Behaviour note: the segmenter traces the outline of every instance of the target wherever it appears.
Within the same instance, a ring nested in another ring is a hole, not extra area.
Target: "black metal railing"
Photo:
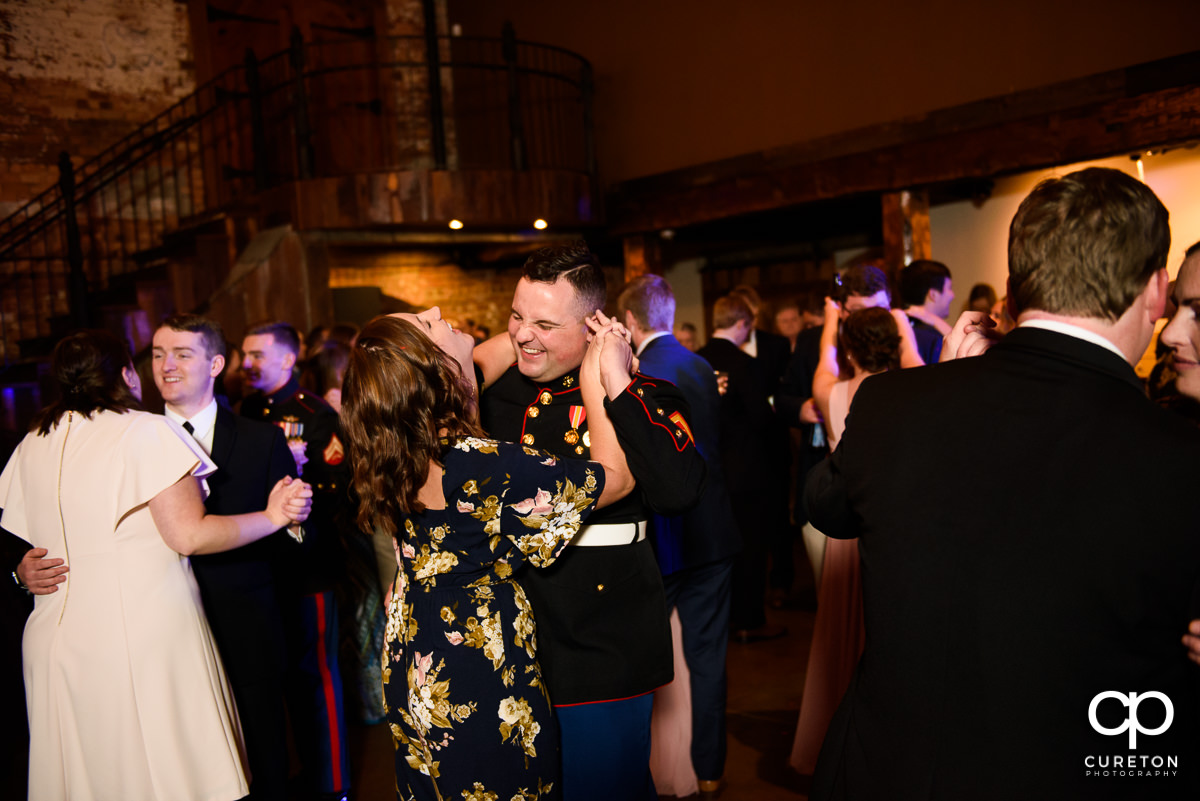
[[[508,25],[501,38],[412,36],[305,43],[294,32],[291,48],[261,60],[248,53],[244,64],[226,71],[98,155],[76,166],[66,152],[60,160],[60,181],[0,222],[0,347],[5,365],[18,357],[18,341],[52,334],[52,320],[69,317],[73,326],[94,323],[88,297],[154,259],[165,234],[211,219],[236,201],[289,181],[373,171],[427,169],[561,169],[594,174],[591,67],[585,59],[561,48],[520,41]]]

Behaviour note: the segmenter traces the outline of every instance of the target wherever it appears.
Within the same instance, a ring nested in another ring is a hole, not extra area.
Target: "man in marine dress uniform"
[[[538,627],[539,658],[562,733],[563,791],[566,801],[598,800],[651,801],[656,797],[649,771],[652,690],[672,680],[672,647],[662,581],[644,526],[649,510],[678,515],[698,500],[706,468],[693,442],[684,398],[671,384],[637,375],[619,398],[604,401],[638,488],[624,499],[593,515],[561,558],[547,570],[526,571],[520,580],[533,606]],[[585,320],[606,303],[603,270],[582,241],[573,246],[541,249],[529,257],[515,293],[507,338],[497,337],[475,350],[483,376],[482,418],[485,429],[496,438],[542,448],[559,457],[589,458],[588,426],[579,387],[579,370],[589,339]],[[497,368],[494,345],[503,353]],[[516,350],[517,363],[505,370]]]
[[[341,676],[339,672],[337,610],[334,591],[345,558],[334,515],[343,502],[348,480],[344,449],[340,439],[337,414],[319,396],[301,389],[293,372],[300,348],[299,334],[288,323],[274,322],[253,326],[244,337],[242,369],[250,386],[259,391],[245,398],[240,409],[243,416],[273,423],[283,430],[301,477],[313,486],[313,512],[303,527],[303,545],[283,567],[279,583],[282,594],[289,661],[287,692],[295,742],[302,766],[304,791],[321,798],[345,799],[350,783],[347,759]]]

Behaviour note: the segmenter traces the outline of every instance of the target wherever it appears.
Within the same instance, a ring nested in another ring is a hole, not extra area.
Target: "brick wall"
[[[60,151],[68,150],[77,164],[108,146],[195,89],[186,5],[168,0],[7,0],[0,8],[0,103],[6,112],[0,118],[0,218],[57,181],[56,162]]]

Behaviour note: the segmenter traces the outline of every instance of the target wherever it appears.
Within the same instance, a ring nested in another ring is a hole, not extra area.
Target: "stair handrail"
[[[384,104],[397,97],[402,85],[387,70],[426,69],[432,111],[442,97],[441,74],[446,69],[505,72],[558,83],[580,103],[585,155],[576,168],[594,175],[594,147],[591,129],[591,73],[588,61],[564,48],[518,40],[508,25],[502,37],[390,36],[371,39],[363,61],[345,64],[337,48],[364,44],[358,37],[307,44],[295,36],[291,47],[257,61],[250,53],[246,62],[226,69],[98,153],[75,166],[64,152],[59,181],[0,220],[0,298],[16,293],[27,283],[50,285],[49,294],[66,295],[63,265],[69,250],[75,263],[85,262],[93,288],[103,288],[111,277],[133,270],[136,258],[185,220],[213,212],[231,201],[278,182],[313,177],[313,150],[302,115],[314,82],[329,96],[339,71],[374,70]],[[277,118],[284,114],[284,131],[273,156],[274,175],[260,156],[264,148],[262,106],[248,101],[270,97]],[[510,101],[511,169],[526,170],[521,114],[533,113]],[[20,338],[26,326],[18,318],[15,335],[11,329],[12,303],[0,307],[0,350],[5,364],[13,359],[10,339]],[[440,116],[433,128],[435,169],[457,169],[446,158],[446,133]],[[534,166],[545,166],[545,159],[581,152],[552,143]],[[55,312],[53,298],[34,320],[39,335]],[[336,116],[341,98],[325,96],[324,113]],[[477,47],[482,55],[460,58],[459,50]],[[545,95],[536,113],[562,98]],[[77,225],[76,213],[88,216],[86,225]],[[424,59],[400,56],[405,53],[424,53]],[[22,313],[24,301],[17,299],[17,318]],[[408,169],[389,161],[383,168]],[[64,196],[63,183],[72,185],[70,196]],[[545,135],[548,141],[561,133],[556,129]],[[42,303],[34,289],[31,303]],[[75,232],[69,243],[64,231]]]

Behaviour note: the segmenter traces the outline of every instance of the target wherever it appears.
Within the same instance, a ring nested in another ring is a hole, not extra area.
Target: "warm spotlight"
[[[460,220],[456,219],[452,219],[449,223],[449,227],[454,230],[458,230],[463,228],[463,224]]]
[[[548,224],[544,219],[540,219],[535,220],[533,224],[535,228],[539,230],[543,230],[547,228]]]

